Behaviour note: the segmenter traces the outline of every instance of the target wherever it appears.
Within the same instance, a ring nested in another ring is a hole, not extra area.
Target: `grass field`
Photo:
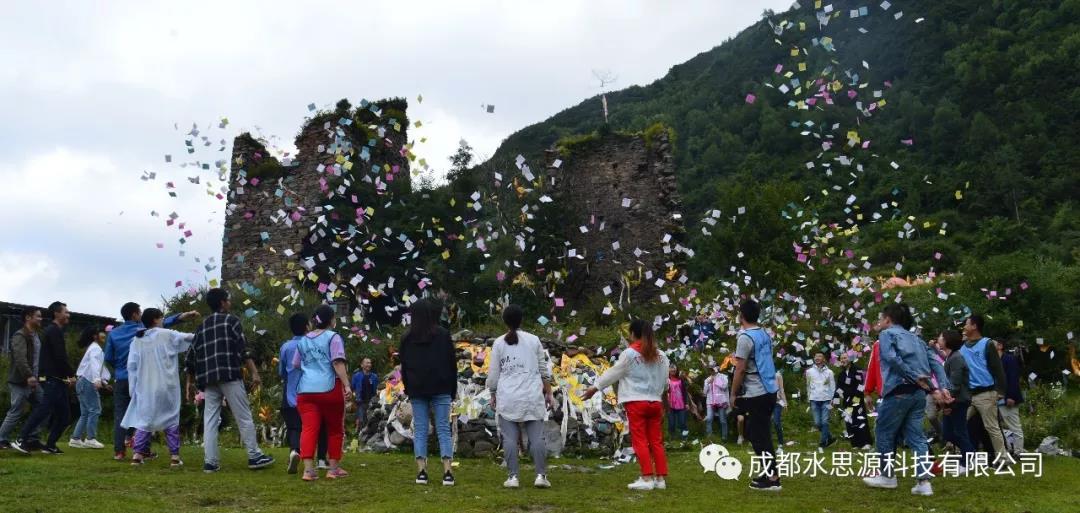
[[[1001,476],[934,479],[934,497],[914,497],[909,492],[913,480],[901,479],[898,490],[868,489],[855,477],[796,477],[785,479],[781,493],[749,491],[746,479],[725,482],[712,473],[703,473],[695,450],[670,452],[672,470],[667,491],[629,492],[624,486],[636,477],[636,464],[601,470],[604,460],[567,458],[552,460],[549,475],[554,488],[544,490],[532,489],[532,467],[524,464],[521,490],[501,489],[505,471],[493,460],[463,459],[456,470],[457,486],[449,489],[436,483],[423,487],[412,483],[415,471],[410,454],[349,454],[342,465],[353,474],[344,480],[307,483],[285,473],[285,449],[270,451],[280,461],[272,468],[260,471],[246,470],[244,452],[236,448],[223,450],[223,471],[210,475],[201,473],[201,448],[184,447],[182,454],[188,466],[172,471],[165,456],[142,467],[110,461],[107,451],[73,449],[60,456],[22,455],[9,450],[0,452],[0,513],[60,512],[243,511],[279,512],[336,511],[409,512],[604,512],[621,511],[672,512],[757,511],[780,512],[1050,512],[1073,513],[1080,511],[1080,459],[1050,456],[1044,459],[1043,478]],[[743,447],[729,447],[747,468],[750,460]]]

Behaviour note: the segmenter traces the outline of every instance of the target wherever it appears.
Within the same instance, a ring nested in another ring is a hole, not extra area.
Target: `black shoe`
[[[831,436],[823,447],[827,448],[835,444],[837,440],[836,438],[832,437]]]
[[[445,486],[455,486],[455,481],[454,477],[450,471],[446,471],[443,477],[442,484]]]
[[[45,446],[47,447],[42,447],[40,451],[44,454],[55,455],[60,455],[64,452],[57,447],[54,446],[52,447]]]
[[[248,467],[253,470],[265,468],[270,466],[275,462],[274,458],[268,455],[263,454],[256,458],[250,459],[248,461]]]
[[[4,440],[5,441],[0,441],[0,450],[4,450],[13,448],[11,442]]]
[[[10,447],[21,453],[29,455],[33,449],[30,441],[21,442],[17,441],[12,443]]]
[[[428,476],[425,470],[420,470],[416,477],[415,482],[417,484],[425,485],[428,484]]]
[[[769,491],[779,491],[782,489],[781,484],[779,479],[775,480],[770,480],[764,477],[760,477],[753,479],[748,487],[754,490]]]
[[[203,469],[204,473],[217,473],[220,469],[220,464],[214,463],[204,463]]]

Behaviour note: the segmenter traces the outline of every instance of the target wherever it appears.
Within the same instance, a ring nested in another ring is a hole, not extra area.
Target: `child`
[[[76,373],[77,379],[76,390],[80,405],[80,416],[69,441],[69,447],[76,448],[101,449],[105,446],[96,440],[96,436],[101,407],[99,390],[107,384],[111,376],[109,371],[104,365],[104,355],[101,344],[105,338],[105,333],[96,327],[87,327],[82,333],[78,342],[79,347],[85,347],[86,350]]]
[[[130,347],[127,364],[131,402],[121,423],[122,427],[135,429],[132,465],[141,465],[150,454],[150,439],[153,432],[164,431],[171,458],[170,467],[175,468],[184,465],[179,455],[180,435],[179,430],[181,395],[178,355],[187,351],[194,336],[163,328],[163,312],[154,308],[148,308],[142,314],[142,322],[146,328],[137,332]]]
[[[680,374],[678,368],[673,365],[669,368],[667,403],[668,408],[668,429],[670,437],[675,437],[677,433],[685,441],[689,434],[687,422],[687,411],[690,403],[687,382]]]
[[[726,442],[728,435],[727,415],[729,411],[729,398],[730,394],[728,377],[720,372],[720,366],[713,367],[714,373],[705,379],[704,388],[706,399],[705,433],[707,437],[711,437],[714,417],[718,419],[721,427],[721,440]]]
[[[641,470],[641,477],[628,485],[628,489],[641,491],[659,489],[666,489],[667,461],[662,439],[663,406],[660,399],[669,382],[663,377],[668,365],[668,358],[657,349],[651,324],[641,319],[634,319],[629,328],[634,341],[619,356],[617,363],[598,378],[593,386],[589,387],[582,396],[582,400],[589,400],[598,391],[618,382],[618,400],[623,406],[627,414],[632,444]]]

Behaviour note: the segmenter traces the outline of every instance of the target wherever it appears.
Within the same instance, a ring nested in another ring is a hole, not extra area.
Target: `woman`
[[[433,409],[435,425],[444,472],[442,482],[444,486],[454,486],[455,480],[451,471],[453,452],[450,412],[451,401],[456,397],[457,385],[457,369],[454,345],[448,331],[439,324],[440,307],[433,299],[423,298],[410,307],[410,326],[403,338],[398,356],[400,361],[402,379],[413,410],[413,443],[418,472],[415,480],[416,484],[427,484],[427,451],[429,414]]]
[[[551,390],[552,375],[546,354],[538,337],[530,333],[519,330],[523,317],[523,310],[518,305],[508,305],[503,312],[503,319],[509,331],[495,340],[490,356],[490,368],[486,383],[493,396],[493,403],[497,414],[509,476],[503,486],[507,488],[518,488],[519,463],[518,459],[520,434],[523,429],[528,439],[528,445],[536,469],[535,488],[550,488],[550,483],[546,476],[546,459],[547,447],[544,435],[544,421],[547,416],[547,408],[555,405]]]
[[[668,383],[667,376],[669,364],[667,357],[658,350],[654,339],[652,326],[644,320],[636,319],[629,325],[633,342],[621,353],[616,364],[599,377],[594,384],[585,391],[582,398],[588,400],[600,390],[618,382],[618,400],[627,413],[632,446],[638,458],[641,474],[637,480],[629,484],[628,488],[634,490],[666,489],[667,462],[662,440],[662,424],[664,415],[661,397]]]
[[[963,346],[963,336],[958,332],[950,330],[940,333],[937,342],[945,348],[946,356],[944,367],[950,383],[949,391],[954,401],[944,408],[943,431],[943,437],[947,442],[951,442],[959,451],[959,474],[966,474],[967,455],[974,452],[974,447],[970,438],[967,423],[967,413],[970,407],[971,395],[969,385],[969,370],[960,350]]]
[[[82,332],[77,345],[86,349],[76,373],[77,379],[76,390],[80,406],[80,415],[69,443],[69,447],[76,448],[101,449],[105,446],[96,440],[98,421],[101,411],[99,390],[107,385],[110,378],[110,371],[105,367],[102,346],[106,336],[105,332],[95,327],[88,327]]]
[[[348,477],[348,473],[339,466],[343,451],[344,435],[344,417],[346,400],[352,395],[346,368],[346,358],[343,338],[333,331],[336,321],[333,308],[328,305],[320,305],[313,315],[314,330],[302,337],[297,343],[290,367],[301,370],[296,397],[297,409],[301,418],[300,456],[304,464],[303,481],[313,481],[318,479],[314,458],[320,431],[324,426],[327,432],[327,455],[329,466],[325,476],[328,480]]]
[[[163,328],[163,313],[157,308],[148,308],[142,312],[141,320],[146,329],[137,331],[130,347],[127,360],[128,382],[131,401],[121,423],[122,428],[135,428],[132,465],[141,465],[151,455],[150,448],[151,435],[157,431],[164,431],[167,445],[171,456],[170,466],[174,468],[183,466],[179,451],[181,442],[179,429],[181,400],[180,377],[178,355],[184,354],[189,348],[195,335]]]
[[[730,393],[728,377],[721,372],[720,366],[714,366],[712,375],[706,378],[703,386],[706,398],[705,433],[707,438],[711,438],[713,430],[713,418],[718,419],[721,427],[721,441],[727,442],[728,432],[727,416],[730,409],[729,400]]]
[[[841,396],[841,413],[845,423],[845,435],[850,441],[853,447],[865,450],[871,449],[871,436],[869,430],[869,420],[863,400],[864,371],[852,363],[849,353],[843,353],[840,357],[841,370],[837,387]]]

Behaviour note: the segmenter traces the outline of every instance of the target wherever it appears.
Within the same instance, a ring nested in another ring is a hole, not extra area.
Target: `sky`
[[[287,152],[312,103],[327,109],[343,97],[353,102],[399,96],[409,100],[409,117],[423,126],[409,129],[415,152],[441,174],[461,139],[467,140],[482,161],[508,135],[601,92],[592,70],[606,70],[617,79],[609,90],[647,84],[662,77],[670,67],[722,43],[757,20],[765,9],[786,10],[792,0],[586,1],[353,1],[169,2],[116,0],[108,2],[11,2],[0,20],[0,204],[0,301],[45,305],[59,299],[77,312],[117,316],[124,301],[160,306],[162,298],[219,276],[225,203],[206,192],[221,193],[213,163],[230,158],[232,138],[245,130],[260,134]],[[185,140],[196,125],[196,153],[188,155]],[[172,212],[178,216],[172,227],[164,222]],[[189,164],[196,162],[209,164],[209,172]]]

